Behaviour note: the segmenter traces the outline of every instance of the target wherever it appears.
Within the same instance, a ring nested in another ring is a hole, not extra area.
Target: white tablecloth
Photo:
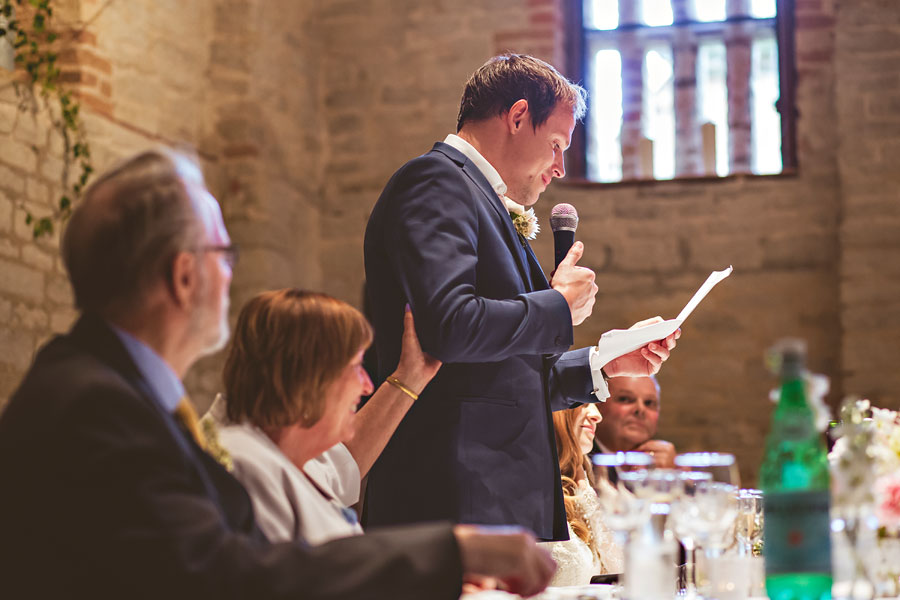
[[[612,600],[618,597],[616,593],[620,586],[604,584],[593,584],[584,586],[554,587],[549,588],[539,595],[532,598],[534,600]],[[485,591],[480,593],[462,595],[461,600],[509,600],[521,598],[519,596],[500,591]]]

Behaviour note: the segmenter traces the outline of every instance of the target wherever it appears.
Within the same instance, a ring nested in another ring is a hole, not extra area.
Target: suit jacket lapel
[[[463,154],[451,146],[438,141],[434,146],[433,150],[441,152],[461,166],[463,171],[479,188],[502,223],[507,245],[514,258],[527,291],[534,291],[529,267],[523,247],[527,247],[527,243],[523,243],[513,224],[508,211],[481,171]]]
[[[197,452],[204,452],[196,444],[191,436],[178,425],[173,415],[167,413],[152,388],[143,377],[126,349],[115,334],[102,319],[89,315],[83,315],[73,329],[73,335],[108,365],[126,379],[153,408],[159,415],[177,445],[202,481],[211,499],[222,509],[218,491],[205,469]]]
[[[544,290],[550,288],[549,283],[529,243],[523,239],[523,245],[530,269],[532,289],[536,291]]]

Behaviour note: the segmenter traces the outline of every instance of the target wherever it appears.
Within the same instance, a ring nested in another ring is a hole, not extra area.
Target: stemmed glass
[[[636,452],[620,452],[612,454],[597,454],[592,457],[595,484],[598,498],[603,509],[607,525],[612,529],[623,549],[630,533],[646,523],[650,517],[650,502],[636,493],[641,486],[653,464],[653,458],[649,454]]]
[[[762,536],[763,518],[763,492],[755,489],[740,489],[738,496],[738,516],[736,528],[736,534],[739,554],[743,556],[753,556],[753,546],[758,543]]]
[[[712,477],[710,473],[689,471],[678,474],[682,485],[679,496],[672,504],[669,517],[672,530],[685,548],[685,555],[684,576],[685,584],[684,599],[693,600],[698,597],[696,582],[696,552],[698,535],[694,526],[696,517],[700,509],[699,504],[693,501],[697,493],[698,486],[711,483]]]
[[[685,493],[674,510],[673,527],[685,546],[688,556],[685,567],[687,572],[686,597],[696,598],[696,548],[703,548],[711,558],[718,555],[733,541],[733,533],[738,511],[737,492],[739,485],[739,474],[735,458],[732,454],[709,452],[679,454],[675,459],[676,466],[686,470],[698,479],[686,479]]]
[[[674,460],[675,466],[692,471],[710,473],[713,481],[738,488],[740,487],[740,478],[734,454],[712,452],[680,453]]]

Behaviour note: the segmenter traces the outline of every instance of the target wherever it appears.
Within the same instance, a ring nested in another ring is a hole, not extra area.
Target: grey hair
[[[140,153],[124,160],[101,176],[88,189],[72,215],[62,238],[62,256],[72,284],[76,304],[79,309],[106,317],[135,307],[145,291],[152,285],[171,277],[172,262],[178,252],[193,248],[203,238],[204,230],[187,189],[187,183],[205,185],[195,157],[162,147]]]

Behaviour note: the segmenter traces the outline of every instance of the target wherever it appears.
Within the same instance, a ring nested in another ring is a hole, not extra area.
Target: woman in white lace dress
[[[595,404],[587,404],[577,408],[553,413],[553,417],[570,539],[562,542],[550,542],[546,544],[558,565],[558,569],[550,585],[555,586],[580,585],[589,584],[592,576],[623,571],[623,551],[604,522],[598,498],[592,484],[592,471],[587,453],[591,451],[597,423],[603,419]]]

